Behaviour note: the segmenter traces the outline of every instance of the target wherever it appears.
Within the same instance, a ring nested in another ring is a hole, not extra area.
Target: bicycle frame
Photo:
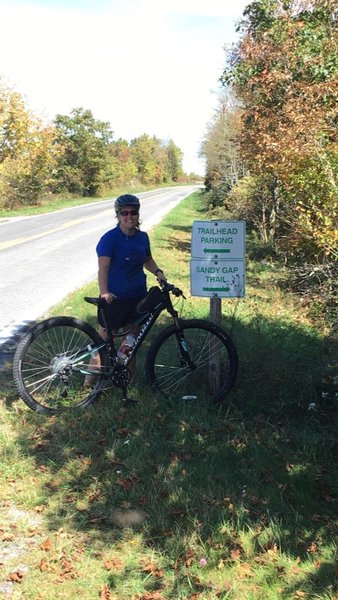
[[[152,312],[148,312],[148,317],[142,327],[140,332],[137,337],[134,345],[131,350],[122,363],[126,367],[135,355],[155,323],[157,319],[163,310],[167,310],[171,316],[176,329],[176,335],[182,358],[186,363],[189,368],[193,370],[195,368],[189,354],[189,350],[181,327],[180,326],[180,320],[178,316],[178,312],[173,307],[169,292],[164,290],[164,299],[162,304]],[[133,322],[128,330],[122,333],[121,335],[126,335],[139,323],[144,321],[144,317]]]
[[[92,369],[87,367],[78,369],[81,373],[96,375],[103,374],[107,377],[112,376],[118,365],[127,367],[139,349],[160,315],[164,310],[168,311],[172,318],[177,330],[177,337],[182,354],[182,358],[184,358],[189,366],[192,366],[188,351],[185,342],[182,330],[180,327],[178,313],[173,306],[169,290],[162,289],[163,301],[152,311],[150,311],[133,320],[129,327],[125,331],[114,332],[107,327],[108,338],[99,345],[92,348],[76,359],[83,360],[94,354],[104,347],[108,350],[111,364],[107,371],[93,367]],[[118,360],[114,340],[117,337],[124,337],[133,330],[141,323],[141,329],[136,338],[135,343],[128,355],[123,360]]]

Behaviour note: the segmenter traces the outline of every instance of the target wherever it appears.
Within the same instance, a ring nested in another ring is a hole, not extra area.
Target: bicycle
[[[235,346],[228,333],[215,323],[200,319],[182,319],[174,307],[171,295],[185,299],[183,292],[172,284],[164,283],[160,287],[154,286],[139,304],[132,323],[123,331],[116,333],[108,330],[108,339],[104,341],[90,324],[77,318],[65,316],[52,317],[37,324],[22,340],[16,350],[13,362],[13,375],[16,388],[23,401],[32,409],[38,412],[52,414],[75,408],[85,408],[98,398],[110,378],[113,385],[122,390],[122,402],[132,402],[127,393],[131,377],[128,366],[140,348],[162,311],[166,310],[172,318],[172,324],[164,328],[153,340],[146,355],[144,366],[146,383],[173,401],[208,400],[214,403],[222,401],[235,382],[238,366],[238,356]],[[134,346],[123,361],[117,354],[115,338],[123,338],[136,327],[140,328]],[[105,299],[85,297],[86,301],[104,311]],[[83,387],[87,375],[97,376],[91,388]]]

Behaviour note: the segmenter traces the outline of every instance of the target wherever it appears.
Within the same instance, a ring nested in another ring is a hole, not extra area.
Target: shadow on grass
[[[169,249],[174,249],[182,253],[184,253],[185,257],[190,254],[191,250],[191,225],[187,226],[180,225],[176,224],[173,227],[172,223],[167,225],[162,225],[162,229],[168,229],[168,235],[163,236],[162,245]],[[181,239],[182,236],[176,237],[172,235],[174,228],[174,231],[188,234],[188,239],[186,240]]]
[[[135,407],[121,407],[118,390],[105,393],[100,400],[86,411],[48,419],[27,410],[24,415],[26,425],[18,435],[23,452],[34,457],[37,469],[49,469],[50,479],[41,491],[51,528],[59,528],[68,520],[76,530],[82,530],[93,540],[104,541],[108,533],[118,539],[122,532],[116,511],[134,510],[145,517],[138,525],[147,544],[176,561],[183,557],[190,544],[198,543],[201,548],[207,548],[214,561],[229,560],[231,552],[236,551],[242,559],[262,562],[277,546],[280,553],[298,562],[321,560],[315,576],[299,572],[295,588],[286,580],[281,599],[300,588],[318,594],[332,590],[335,568],[332,556],[336,514],[335,405],[332,399],[322,399],[323,369],[334,349],[310,331],[281,320],[268,321],[261,317],[247,326],[239,321],[232,322],[232,333],[240,356],[240,368],[236,387],[221,407],[210,408],[189,403],[173,406],[143,386],[142,361],[139,361],[139,390],[142,401]]]

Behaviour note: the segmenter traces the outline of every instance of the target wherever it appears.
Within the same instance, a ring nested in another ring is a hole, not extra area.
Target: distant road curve
[[[114,209],[114,198],[39,215],[0,220],[0,346],[7,341],[15,331],[26,323],[37,319],[51,307],[59,302],[69,293],[96,277],[97,263],[95,248],[99,237],[116,223]],[[142,229],[147,231],[184,198],[201,187],[197,185],[165,188],[137,194],[141,201],[141,211]]]

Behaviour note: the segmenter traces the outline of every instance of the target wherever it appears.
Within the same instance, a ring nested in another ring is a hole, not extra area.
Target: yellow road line
[[[83,223],[91,219],[96,218],[92,216],[88,217],[69,221],[60,226],[53,229],[46,230],[46,231],[35,235],[26,237],[22,237],[12,240],[6,242],[0,243],[0,250],[6,249],[15,246],[19,245],[23,243],[31,241],[51,234],[73,226],[77,224]],[[108,210],[104,212],[111,212],[111,210]]]

